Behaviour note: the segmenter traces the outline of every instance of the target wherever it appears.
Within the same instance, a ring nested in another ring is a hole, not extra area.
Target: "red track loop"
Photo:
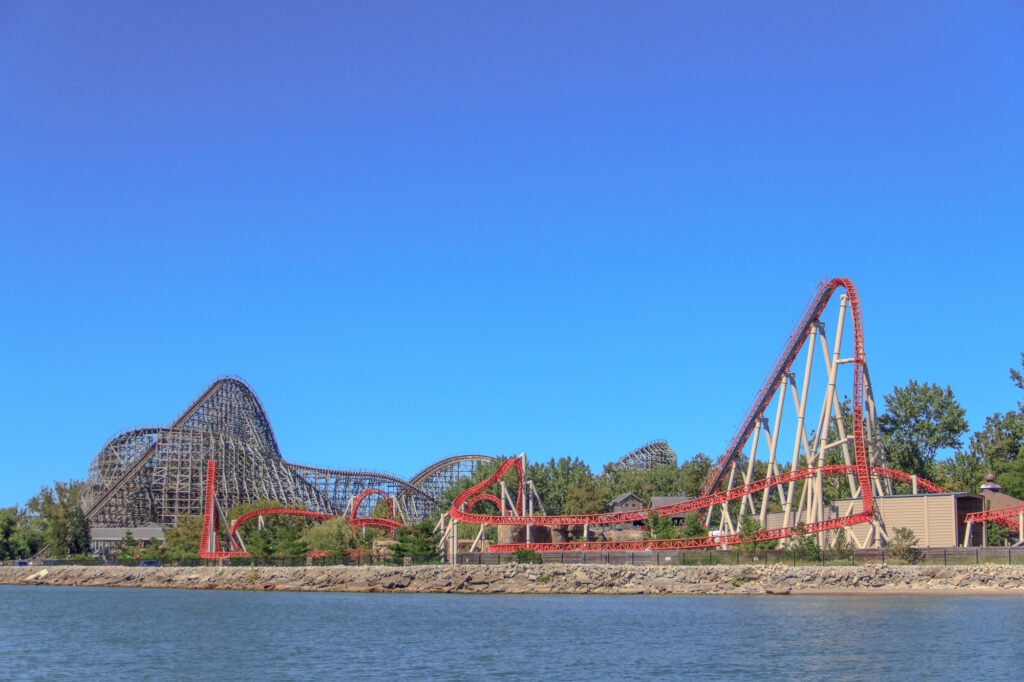
[[[368,488],[359,493],[352,501],[349,517],[349,522],[359,520],[357,516],[359,507],[366,498],[375,494],[383,498],[386,502],[388,509],[388,519],[394,520],[393,500],[382,490],[375,488]]]
[[[352,501],[348,522],[352,527],[372,527],[381,528],[389,531],[389,536],[394,537],[395,530],[405,525],[394,519],[393,499],[382,490],[375,488],[369,488],[359,493]],[[356,517],[359,507],[366,498],[375,494],[383,497],[387,504],[388,512],[388,518],[384,519],[372,517]]]

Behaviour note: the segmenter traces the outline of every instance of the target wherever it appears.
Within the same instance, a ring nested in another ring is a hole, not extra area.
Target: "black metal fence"
[[[672,566],[681,565],[698,566],[751,564],[756,565],[841,565],[896,564],[961,565],[991,563],[1009,565],[1024,565],[1024,547],[991,547],[987,548],[959,548],[915,549],[909,559],[882,549],[855,550],[850,554],[839,556],[824,551],[816,557],[800,556],[786,550],[775,550],[751,553],[718,550],[706,551],[539,552],[541,562],[547,564],[594,564],[648,566]],[[495,565],[516,562],[516,555],[511,553],[474,552],[459,554],[458,564]]]
[[[339,556],[308,558],[304,556],[290,557],[276,556],[272,557],[248,557],[223,560],[193,558],[175,559],[162,558],[156,561],[156,566],[166,567],[227,566],[323,566],[340,565],[349,566],[394,565],[395,561],[384,558],[364,556],[353,557]],[[29,563],[35,566],[109,566],[146,567],[142,560],[132,560],[105,561],[101,559],[47,559]],[[14,561],[0,562],[0,565],[15,565]]]
[[[909,559],[882,549],[856,550],[841,557],[828,552],[819,553],[817,557],[800,556],[784,549],[750,553],[716,550],[702,551],[548,552],[539,553],[540,562],[547,564],[587,564],[653,566],[774,565],[841,565],[896,564],[957,565],[983,564],[1024,565],[1024,547],[991,547],[987,548],[943,548],[915,549]],[[380,557],[335,555],[323,557],[256,557],[236,558],[222,561],[193,558],[165,559],[158,562],[164,566],[330,566],[335,565],[350,566],[399,565],[405,562]],[[473,552],[459,554],[457,564],[496,565],[516,562],[516,555],[511,553]],[[103,565],[102,560],[62,560],[46,559],[31,564],[47,566],[84,565]],[[139,562],[119,561],[112,565],[139,566]],[[13,561],[1,562],[12,566]]]

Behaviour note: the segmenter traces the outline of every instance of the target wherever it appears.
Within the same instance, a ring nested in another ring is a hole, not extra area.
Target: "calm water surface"
[[[789,679],[808,676],[852,679],[1021,677],[1024,673],[1024,597],[916,596],[769,597],[539,596],[282,593],[16,586],[0,586],[0,679],[292,679],[370,677],[446,679],[517,678],[589,680],[614,678]]]

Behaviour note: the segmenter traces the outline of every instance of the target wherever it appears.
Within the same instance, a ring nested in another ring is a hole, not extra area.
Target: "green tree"
[[[992,522],[986,522],[987,545],[992,546],[997,546],[1015,543],[1018,537],[1018,532],[999,524]]]
[[[965,412],[948,386],[944,390],[935,384],[920,384],[912,380],[905,388],[894,387],[893,392],[884,396],[887,410],[879,419],[885,449],[890,467],[929,478],[936,478],[935,458],[939,450],[949,448],[958,448],[962,446],[961,438],[968,428]]]
[[[807,533],[807,530],[804,524],[798,524],[794,529],[794,535],[790,537],[788,552],[794,561],[821,561],[821,552],[813,535]]]
[[[60,557],[88,553],[90,538],[88,523],[78,503],[82,481],[60,482],[55,480],[53,487],[45,486],[28,502],[27,508],[41,519],[44,539],[49,546],[51,556]]]
[[[985,467],[996,475],[996,479],[1007,494],[1017,497],[1024,497],[1024,413],[1016,411],[1010,411],[1004,414],[997,413],[986,418],[984,427],[970,436],[970,453],[984,461]]]
[[[977,492],[986,474],[988,469],[982,457],[972,452],[957,452],[954,457],[939,463],[939,471],[938,482],[946,488],[955,492]]]
[[[1024,374],[1011,367],[1009,373],[1012,382],[1020,389],[1024,390]],[[1024,351],[1021,354],[1021,364],[1023,370],[1024,368]]]
[[[996,480],[1006,493],[1019,498],[1024,496],[1024,402],[1018,400],[1017,409],[1004,413],[997,413],[987,417],[983,428],[971,435],[969,452],[984,461],[986,467],[995,474]],[[1011,381],[1019,388],[1024,389],[1024,375],[1011,367],[1010,372]],[[1022,368],[1024,368],[1024,353],[1022,353]]]
[[[557,460],[553,459],[546,463],[530,464],[527,468],[526,475],[534,484],[547,512],[553,515],[579,512],[565,512],[567,500],[572,489],[592,482],[594,477],[589,466],[577,458],[562,457]]]
[[[131,531],[129,529],[118,544],[115,550],[115,555],[118,561],[129,563],[133,563],[141,560],[142,550],[141,543],[135,539]]]
[[[0,560],[5,560],[23,557],[28,548],[24,544],[23,538],[19,533],[19,519],[15,510],[3,508],[0,512]]]
[[[0,560],[9,559],[22,559],[30,557],[44,547],[45,541],[42,529],[42,520],[17,507],[11,507],[4,509],[0,509]]]
[[[537,551],[525,548],[515,549],[514,558],[515,563],[526,564],[539,564],[543,563],[541,555]]]
[[[847,536],[845,528],[838,528],[831,552],[837,559],[848,560],[853,557],[854,547],[854,543]]]
[[[202,535],[203,517],[199,515],[180,515],[177,520],[177,524],[164,530],[165,538],[164,547],[169,559],[179,561],[197,559]]]
[[[305,517],[280,514],[263,516],[263,525],[261,529],[257,519],[252,519],[242,525],[239,530],[246,547],[252,555],[261,557],[282,556],[293,557],[303,555],[307,550],[303,537],[304,531],[316,521]],[[261,509],[282,508],[303,509],[302,505],[287,505],[275,500],[260,500],[256,502],[236,505],[228,511],[228,519],[236,519],[249,512]]]
[[[356,547],[355,532],[344,517],[337,517],[310,526],[303,531],[302,541],[307,550],[323,551],[331,553],[339,553]]]
[[[741,554],[749,555],[758,549],[767,549],[759,546],[755,539],[756,534],[761,528],[760,522],[754,517],[750,515],[745,515],[740,519],[739,534],[743,540],[736,546]]]
[[[370,516],[374,518],[382,518],[380,519],[390,518],[388,500],[380,497],[370,513]]]
[[[607,501],[611,499],[603,489],[601,482],[594,478],[582,480],[567,491],[562,513],[570,515],[582,515],[603,513],[608,511]]]
[[[654,539],[663,540],[672,539],[676,537],[671,517],[661,517],[656,511],[652,511],[645,522],[645,526],[648,532]]]
[[[683,528],[681,537],[689,538],[704,537],[708,537],[708,531],[704,525],[701,517],[698,513],[692,512],[686,516]]]
[[[710,475],[713,464],[711,459],[703,453],[697,453],[694,457],[682,464],[680,468],[681,485],[680,489],[683,495],[691,497],[697,497],[703,494],[704,488]]]
[[[400,528],[396,534],[397,543],[392,550],[392,560],[396,563],[403,563],[405,558],[410,558],[413,564],[423,564],[440,563],[441,555],[438,546],[439,536],[433,532],[433,523],[428,520]]]

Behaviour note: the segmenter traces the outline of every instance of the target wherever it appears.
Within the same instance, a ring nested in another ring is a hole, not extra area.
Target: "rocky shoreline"
[[[1024,596],[1024,566],[990,565],[940,566],[906,566],[872,565],[842,567],[738,566],[711,566],[629,567],[606,565],[526,565],[508,564],[499,566],[329,567],[178,567],[153,568],[84,566],[0,567],[0,584],[19,584],[194,589],[372,592],[526,594],[724,594],[739,595],[871,593],[933,593],[950,592],[1014,594]]]

